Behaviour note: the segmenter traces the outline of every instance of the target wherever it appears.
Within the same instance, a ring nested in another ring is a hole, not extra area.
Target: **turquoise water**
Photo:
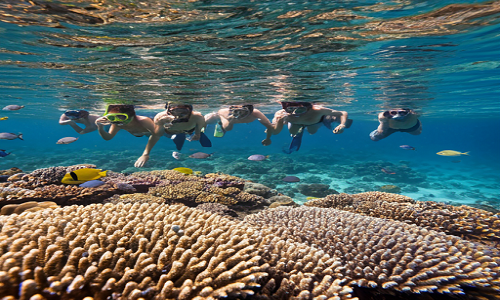
[[[286,155],[282,151],[291,141],[285,130],[273,138],[272,146],[264,147],[259,143],[265,136],[259,123],[238,125],[222,139],[211,138],[214,147],[202,149],[197,142],[186,143],[183,152],[186,156],[198,150],[214,154],[206,160],[186,159],[180,162],[173,159],[174,144],[165,137],[158,142],[145,169],[169,169],[181,166],[204,172],[223,172],[269,185],[301,202],[307,198],[295,186],[281,181],[285,175],[296,175],[306,184],[322,183],[339,192],[355,193],[378,189],[383,185],[391,184],[401,187],[401,193],[416,199],[469,204],[480,203],[500,208],[500,170],[500,103],[500,63],[499,14],[477,17],[416,32],[392,34],[370,31],[367,24],[427,13],[452,3],[482,3],[478,1],[441,1],[438,5],[415,1],[388,3],[385,7],[373,8],[375,1],[309,2],[293,3],[278,1],[244,3],[238,1],[182,3],[184,8],[196,10],[210,18],[148,24],[122,23],[89,26],[63,23],[64,28],[29,26],[0,22],[0,105],[18,104],[27,106],[20,111],[0,111],[0,117],[7,116],[8,120],[0,122],[0,132],[23,132],[24,140],[0,140],[0,148],[13,153],[0,159],[0,170],[17,167],[26,172],[49,166],[89,163],[118,172],[139,171],[132,166],[143,150],[148,138],[137,138],[123,131],[107,143],[95,132],[81,136],[77,142],[67,145],[55,145],[59,138],[77,135],[69,126],[58,126],[58,119],[63,110],[84,108],[102,115],[107,102],[123,101],[137,105],[138,114],[153,115],[161,111],[165,101],[178,100],[190,103],[205,114],[232,103],[253,103],[270,118],[280,107],[277,101],[284,100],[310,101],[348,112],[355,124],[339,136],[323,128],[313,136],[305,135],[301,151]],[[378,126],[377,115],[381,110],[397,106],[414,108],[421,116],[423,131],[419,137],[399,132],[379,142],[372,142],[367,135]],[[354,18],[321,19],[316,16],[341,8]],[[442,150],[470,151],[470,156],[446,157],[435,155]],[[260,162],[247,161],[247,157],[253,154],[269,155],[268,160]],[[415,152],[398,148],[404,143],[416,147]],[[303,12],[300,16],[286,18],[286,12]],[[384,174],[380,168],[389,168],[397,174]],[[213,126],[206,130],[211,135]]]

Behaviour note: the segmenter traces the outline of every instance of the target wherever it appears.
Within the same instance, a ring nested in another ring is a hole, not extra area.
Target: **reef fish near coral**
[[[400,145],[399,147],[406,150],[415,150],[415,147],[413,147],[409,145]]]
[[[261,161],[265,160],[270,156],[268,155],[266,156],[258,154],[255,154],[250,156],[249,155],[248,160],[255,161]]]
[[[79,139],[75,137],[65,137],[60,139],[55,143],[58,144],[69,144],[74,142]]]
[[[19,139],[23,140],[23,135],[22,133],[18,134],[10,133],[6,132],[2,132],[1,134],[0,132],[0,139],[11,140],[13,140],[19,138]]]
[[[290,183],[294,182],[298,182],[301,180],[298,177],[294,176],[287,176],[282,179],[284,182],[288,182]]]
[[[194,153],[188,156],[191,158],[202,159],[208,158],[208,157],[212,156],[213,152],[212,154],[209,154],[201,152],[198,152]]]
[[[11,152],[7,153],[6,150],[0,149],[0,157],[5,157],[9,155],[10,153],[11,155]]]
[[[14,105],[8,105],[2,108],[4,109],[1,110],[13,111],[21,109],[25,107],[26,106]]]
[[[86,182],[85,182],[79,185],[79,187],[87,188],[91,188],[100,186],[106,183],[100,180],[91,180]]]
[[[385,168],[381,168],[381,171],[387,174],[395,174],[397,173],[393,171]]]
[[[103,171],[100,169],[84,168],[86,169],[80,169],[66,174],[61,181],[61,183],[68,184],[79,184],[83,183],[87,181],[95,180],[105,176],[107,171]]]
[[[469,152],[466,152],[462,153],[457,151],[451,150],[445,150],[438,152],[437,155],[446,156],[456,156],[467,155],[468,157],[469,153],[468,155]]]
[[[183,167],[177,167],[179,168],[175,168],[172,170],[177,171],[184,174],[193,174],[193,170],[189,168]]]
[[[179,152],[175,151],[172,153],[172,157],[177,160],[181,160],[182,158],[182,154]]]

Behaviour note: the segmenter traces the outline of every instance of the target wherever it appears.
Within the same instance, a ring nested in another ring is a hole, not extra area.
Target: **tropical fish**
[[[1,134],[0,132],[0,139],[10,140],[14,140],[14,139],[18,138],[22,140],[23,140],[23,135],[22,133],[18,134],[10,133],[6,132],[2,132]]]
[[[60,139],[55,143],[58,144],[69,144],[74,142],[79,139],[75,137],[65,137]]]
[[[14,105],[8,105],[4,107],[3,110],[13,111],[21,109],[25,107],[26,106]]]
[[[212,154],[209,154],[201,152],[198,152],[194,153],[188,156],[191,158],[202,159],[208,158],[208,157],[212,156],[213,152]]]
[[[172,153],[172,157],[177,160],[181,160],[182,158],[182,154],[179,152],[175,151]]]
[[[305,198],[307,199],[306,200],[320,199],[318,198],[320,197],[314,197],[310,196]]]
[[[8,120],[8,117],[0,117],[0,120]]]
[[[250,156],[249,155],[248,160],[255,161],[262,161],[268,158],[270,156],[268,155],[266,156],[258,154],[255,154]]]
[[[294,182],[298,182],[301,180],[298,177],[294,176],[287,176],[282,179],[285,182],[290,182],[288,183]]]
[[[175,168],[172,170],[177,171],[184,174],[193,174],[193,170],[189,168],[181,167],[177,167],[179,168]]]
[[[87,181],[95,180],[105,176],[107,171],[103,171],[100,169],[84,168],[86,169],[79,169],[72,172],[66,174],[61,181],[62,183],[67,184],[79,184],[83,183]]]
[[[400,145],[399,147],[406,150],[415,150],[415,148],[409,145]]]
[[[446,156],[454,156],[467,155],[468,157],[469,153],[468,155],[469,152],[466,152],[462,153],[457,151],[451,150],[444,150],[437,153],[436,153],[437,155]]]
[[[104,184],[106,183],[100,180],[91,180],[86,182],[85,182],[79,185],[79,187],[88,188],[98,187],[99,186]]]
[[[7,153],[6,150],[0,149],[0,157],[5,157],[10,154],[11,154],[11,152]]]
[[[381,171],[387,174],[395,174],[397,173],[393,171],[385,168],[381,168]]]

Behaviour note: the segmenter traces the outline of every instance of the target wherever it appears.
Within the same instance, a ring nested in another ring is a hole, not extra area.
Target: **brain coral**
[[[293,297],[300,299],[320,298],[345,299],[351,298],[352,289],[341,285],[339,277],[332,271],[340,263],[321,250],[274,235],[271,230],[263,230],[213,214],[179,205],[153,203],[121,203],[93,204],[86,206],[72,206],[0,217],[0,296],[9,299],[215,299],[223,298],[240,299],[253,295],[260,299],[285,299]]]
[[[372,288],[378,288],[381,293],[388,289],[410,293],[435,292],[459,295],[472,287],[478,288],[483,296],[500,297],[500,254],[497,249],[463,240],[454,236],[397,221],[375,218],[334,209],[307,207],[295,208],[282,207],[247,216],[244,221],[248,224],[264,228],[270,228],[283,239],[290,239],[322,249],[332,257],[340,259],[342,263],[334,270],[342,275],[342,284]]]
[[[491,212],[463,205],[458,207],[441,203],[430,201],[416,201],[406,196],[389,193],[377,192],[367,192],[353,195],[345,194],[330,195],[324,198],[309,201],[304,205],[328,208],[336,208],[353,212],[365,214],[370,216],[403,221],[436,230],[442,231],[448,234],[456,235],[471,240],[494,241],[500,241],[500,217]]]

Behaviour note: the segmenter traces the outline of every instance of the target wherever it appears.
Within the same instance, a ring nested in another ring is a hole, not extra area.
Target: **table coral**
[[[415,201],[414,199],[401,195],[379,192],[367,192],[353,195],[346,194],[330,195],[324,198],[311,200],[305,203],[306,206],[312,206],[328,208],[335,208],[367,215],[375,217],[385,218],[402,221],[437,230],[471,240],[490,241],[500,241],[500,217],[494,213],[479,209],[463,205],[459,207],[431,201]]]
[[[458,295],[464,294],[466,290],[475,297],[480,295],[498,299],[500,292],[500,252],[495,248],[478,244],[436,231],[396,221],[365,216],[339,210],[312,207],[290,208],[285,206],[245,217],[244,223],[258,227],[270,228],[283,239],[290,239],[322,249],[332,257],[340,259],[341,263],[333,270],[343,275],[342,284],[375,289],[381,293],[387,293],[386,290],[410,293],[436,292]],[[470,287],[477,287],[476,291],[469,292]]]
[[[66,206],[51,211],[25,212],[20,215],[0,216],[0,297],[7,299],[83,299],[88,296],[97,299],[215,299],[221,298],[240,299],[254,295],[259,299],[284,299],[295,296],[302,299],[316,297],[345,299],[352,298],[352,288],[340,285],[341,279],[332,271],[340,263],[322,251],[291,240],[284,240],[270,230],[250,227],[244,223],[183,206],[152,203],[116,204],[109,203],[84,206]]]

